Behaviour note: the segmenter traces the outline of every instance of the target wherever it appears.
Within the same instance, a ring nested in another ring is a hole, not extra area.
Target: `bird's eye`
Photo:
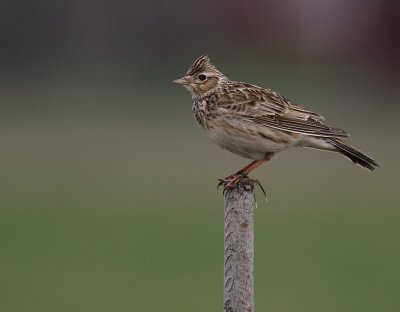
[[[206,80],[207,76],[206,78],[206,75],[202,74],[201,73],[198,77],[199,80],[202,81]]]

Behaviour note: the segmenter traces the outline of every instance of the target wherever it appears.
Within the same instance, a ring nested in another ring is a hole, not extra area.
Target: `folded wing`
[[[277,129],[284,131],[319,137],[344,138],[349,136],[346,132],[340,129],[329,127],[322,123],[323,117],[298,105],[293,103],[272,90],[259,87],[249,84],[232,82],[224,89],[217,101],[219,109],[224,111],[225,116],[231,114],[231,118],[238,119],[251,123],[255,123],[267,127]]]

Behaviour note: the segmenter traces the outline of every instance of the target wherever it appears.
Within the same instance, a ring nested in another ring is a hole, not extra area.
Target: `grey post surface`
[[[254,227],[253,212],[255,201],[253,190],[254,186],[253,182],[247,179],[242,179],[238,187],[232,188],[228,188],[224,190],[224,311],[231,312],[250,312],[254,311],[254,280],[253,276],[254,264]]]

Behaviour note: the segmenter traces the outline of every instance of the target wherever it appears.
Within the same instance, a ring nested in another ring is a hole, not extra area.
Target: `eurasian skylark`
[[[290,147],[305,147],[338,152],[365,168],[372,170],[379,166],[377,162],[354,148],[344,143],[342,139],[350,135],[341,129],[326,126],[323,122],[323,117],[294,103],[272,90],[247,83],[231,81],[211,64],[208,56],[201,56],[191,66],[184,77],[173,81],[186,87],[191,94],[193,101],[192,111],[197,122],[214,142],[224,149],[243,157],[253,159],[251,163],[236,173],[222,180],[225,187],[233,187],[241,177],[246,176],[253,170],[272,158],[274,154],[282,151]]]

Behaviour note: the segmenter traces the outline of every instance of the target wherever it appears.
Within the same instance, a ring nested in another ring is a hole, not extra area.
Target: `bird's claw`
[[[265,196],[266,198],[266,192],[264,188],[258,179],[252,178],[244,174],[233,174],[222,179],[218,179],[217,190],[220,186],[224,186],[224,190],[242,186],[243,185],[250,185],[251,189],[253,189],[254,185],[258,185]]]
[[[252,182],[257,185],[259,186],[263,193],[266,199],[267,197],[266,192],[264,188],[258,179],[251,178]]]
[[[219,183],[218,181],[217,189],[221,186],[225,187],[223,188],[225,189],[229,188],[233,188],[237,186],[243,178],[247,178],[247,176],[243,175],[234,174],[226,177],[222,179],[218,179]]]

